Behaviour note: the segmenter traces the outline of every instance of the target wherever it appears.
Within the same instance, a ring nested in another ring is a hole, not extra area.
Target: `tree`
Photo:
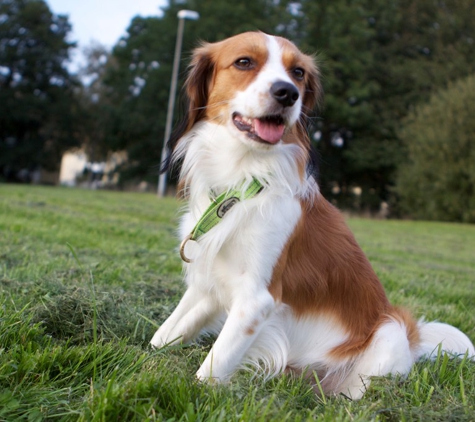
[[[475,72],[475,3],[470,0],[457,0],[450,2],[435,2],[431,0],[364,0],[352,2],[345,0],[303,0],[298,3],[300,12],[297,18],[296,40],[308,51],[319,51],[325,92],[325,109],[316,127],[322,134],[318,146],[321,156],[321,189],[326,196],[344,206],[353,202],[351,187],[358,186],[362,188],[362,206],[372,209],[377,208],[382,200],[390,199],[396,169],[402,154],[401,142],[398,136],[399,123],[416,104],[426,101],[431,93],[446,86],[448,82]],[[340,188],[331,192],[335,185]]]
[[[172,0],[159,17],[135,17],[128,28],[128,34],[113,49],[110,69],[104,75],[103,82],[108,91],[110,129],[104,139],[110,149],[127,149],[131,162],[126,177],[156,179],[162,144],[177,25],[177,12],[181,9],[197,10],[201,16],[199,22],[186,22],[180,77],[182,82],[191,49],[201,40],[213,42],[246,30],[258,30],[288,37],[307,53],[318,52],[325,95],[325,107],[313,121],[312,134],[317,133],[315,144],[321,156],[320,171],[321,190],[329,199],[343,207],[356,205],[375,211],[382,201],[392,200],[395,171],[404,151],[398,133],[401,121],[414,106],[427,100],[431,93],[446,86],[448,82],[475,72],[475,3],[471,0],[455,0],[449,3],[430,0],[297,0],[293,1],[247,0],[231,5],[226,0]],[[362,195],[356,198],[352,192],[355,187],[361,188]]]
[[[104,81],[104,76],[114,65],[109,50],[104,46],[96,42],[94,42],[85,47],[83,53],[86,59],[86,65],[79,70],[78,74],[83,82],[82,86],[76,90],[76,96],[80,105],[79,112],[77,116],[77,132],[81,141],[81,146],[84,150],[90,162],[106,161],[109,150],[109,146],[107,141],[110,134],[115,114],[115,105],[109,101],[112,93],[109,87],[105,86]]]
[[[78,140],[74,133],[74,114],[77,110],[74,95],[75,82],[64,67],[70,50],[75,45],[65,40],[71,28],[66,17],[53,15],[43,0],[0,0],[0,176],[13,180],[20,169],[32,170],[40,166],[52,170],[56,169],[60,162],[62,152],[71,145],[77,144]]]
[[[428,103],[420,106],[410,113],[400,134],[407,152],[407,158],[399,168],[397,174],[397,191],[401,198],[401,207],[412,216],[419,219],[470,222],[475,223],[475,118],[475,74],[450,84],[448,88],[432,95]]]

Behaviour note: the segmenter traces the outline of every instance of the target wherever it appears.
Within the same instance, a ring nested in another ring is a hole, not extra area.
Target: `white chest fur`
[[[198,242],[190,242],[186,252],[193,258],[192,264],[186,264],[186,281],[189,286],[193,285],[197,288],[212,293],[223,309],[229,310],[237,297],[248,294],[251,289],[266,289],[271,280],[273,269],[302,213],[299,201],[291,196],[277,197],[268,193],[265,190],[253,198],[239,202],[227,213],[220,223],[200,238]],[[190,212],[184,216],[181,227],[181,233],[189,233],[198,219]]]

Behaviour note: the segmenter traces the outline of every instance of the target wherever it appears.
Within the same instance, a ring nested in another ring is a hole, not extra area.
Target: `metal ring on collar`
[[[180,245],[180,249],[179,250],[181,259],[185,262],[188,263],[194,262],[192,260],[185,255],[185,246],[188,241],[192,239],[192,234],[188,234],[183,240]]]

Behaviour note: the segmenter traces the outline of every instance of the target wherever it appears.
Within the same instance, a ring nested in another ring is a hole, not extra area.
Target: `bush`
[[[428,103],[418,107],[408,115],[400,134],[407,151],[406,161],[399,166],[396,185],[396,190],[400,197],[402,210],[419,219],[467,222],[475,223],[475,74],[449,85],[448,88],[432,95]]]

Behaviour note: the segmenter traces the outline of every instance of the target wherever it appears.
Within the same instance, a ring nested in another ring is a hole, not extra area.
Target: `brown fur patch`
[[[276,37],[282,49],[283,61],[285,67],[289,70],[299,67],[305,70],[304,80],[301,82],[295,81],[300,88],[303,101],[303,115],[307,114],[312,111],[315,106],[316,105],[321,103],[323,96],[323,91],[320,80],[320,74],[315,62],[315,57],[304,54],[291,42],[284,38]]]
[[[253,81],[267,60],[268,55],[265,34],[257,32],[249,32],[232,37],[220,42],[211,44],[204,44],[194,52],[189,74],[186,84],[187,88],[187,93],[190,99],[190,112],[196,116],[189,128],[197,121],[204,118],[217,123],[224,123],[230,116],[230,111],[227,107],[227,102],[235,96],[236,92],[243,90]],[[246,70],[240,70],[233,65],[238,58],[252,58],[254,65],[252,69]]]
[[[303,212],[301,219],[285,248],[274,271],[269,291],[273,294],[279,293],[281,301],[291,306],[297,317],[310,314],[329,314],[339,322],[349,335],[349,339],[332,352],[333,357],[346,357],[361,352],[368,344],[384,317],[391,309],[383,288],[371,266],[339,212],[320,195],[314,204],[302,203]]]
[[[417,325],[417,322],[409,311],[403,308],[393,308],[390,316],[391,316],[405,325],[408,339],[410,347],[413,351],[418,346],[421,340],[420,335],[419,329]]]
[[[256,318],[252,323],[251,326],[246,329],[245,332],[248,335],[253,335],[255,332],[255,330],[259,324],[259,322]]]

